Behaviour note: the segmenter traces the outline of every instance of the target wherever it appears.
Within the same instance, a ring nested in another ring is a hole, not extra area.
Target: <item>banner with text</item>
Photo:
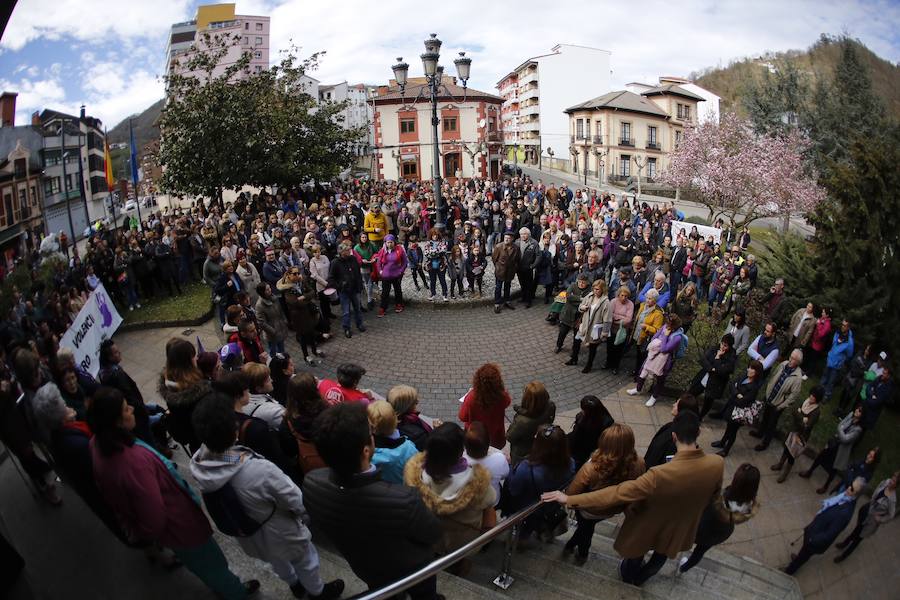
[[[711,236],[716,244],[721,242],[722,230],[718,228],[681,221],[671,221],[671,230],[673,234],[672,244],[674,245],[675,241],[679,235],[683,235],[687,239],[691,232],[692,228],[696,227],[702,239],[708,241]]]
[[[101,343],[112,336],[121,324],[122,319],[102,284],[100,284],[90,295],[88,300],[60,341],[60,347],[67,347],[73,349],[76,363],[96,378],[99,371],[99,355]]]

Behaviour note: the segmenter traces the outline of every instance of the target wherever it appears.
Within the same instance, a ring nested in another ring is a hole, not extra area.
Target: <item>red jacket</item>
[[[318,385],[319,391],[323,399],[331,406],[344,402],[362,402],[367,406],[371,399],[358,389],[352,389],[341,386],[337,381],[322,379]]]
[[[504,391],[502,400],[485,410],[474,398],[474,390],[470,389],[466,394],[458,415],[459,419],[466,424],[477,421],[484,423],[489,435],[491,446],[501,449],[506,445],[505,409],[511,405],[511,399],[508,392]]]

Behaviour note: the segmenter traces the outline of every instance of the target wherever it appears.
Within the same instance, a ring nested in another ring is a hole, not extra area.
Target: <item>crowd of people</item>
[[[337,598],[345,589],[342,580],[322,581],[317,545],[329,543],[372,590],[385,585],[458,548],[524,507],[545,502],[520,528],[519,549],[563,535],[572,510],[576,529],[564,548],[579,563],[587,562],[595,523],[623,511],[626,518],[616,540],[622,581],[640,586],[681,552],[692,551],[676,568],[684,573],[757,513],[760,472],[746,462],[725,486],[724,463],[742,426],[752,427],[762,452],[774,441],[782,415],[791,423],[774,470],[782,483],[806,448],[823,407],[838,393],[835,410],[842,418],[833,436],[801,477],[822,466],[829,475],[819,494],[838,481],[804,534],[803,545],[786,570],[793,574],[806,560],[830,547],[851,519],[862,491],[877,483],[835,561],[841,561],[895,513],[898,473],[878,483],[872,480],[882,452],[874,446],[859,463],[850,458],[892,399],[894,386],[888,355],[871,344],[861,346],[846,319],[833,328],[829,309],[809,304],[788,316],[782,280],[761,291],[748,233],[723,230],[720,239],[671,233],[678,214],[673,205],[648,206],[604,193],[547,186],[528,177],[446,183],[447,213],[439,215],[427,184],[375,182],[239,196],[235,203],[202,202],[154,216],[139,229],[95,234],[82,258],[74,246],[57,266],[52,287],[35,280],[27,294],[17,293],[1,331],[2,438],[46,501],[60,505],[56,476],[78,493],[118,538],[167,570],[184,566],[224,598],[244,598],[259,589],[258,581],[241,582],[231,571],[210,526],[237,539],[244,553],[269,563],[296,597]],[[572,337],[569,365],[578,365],[581,346],[589,346],[584,372],[590,372],[602,346],[605,368],[617,372],[625,355],[634,351],[632,395],[648,393],[647,407],[666,392],[667,376],[688,351],[690,327],[703,309],[720,319],[723,334],[702,356],[698,370],[641,459],[630,426],[616,422],[599,398],[586,395],[571,432],[555,425],[556,404],[541,381],[528,383],[515,407],[497,364],[484,364],[475,372],[454,424],[423,416],[415,387],[395,384],[384,395],[362,386],[365,368],[342,363],[331,380],[299,371],[284,345],[292,331],[308,364],[317,364],[339,305],[342,333],[366,332],[363,313],[377,310],[378,317],[405,310],[402,281],[409,271],[415,287],[426,287],[431,301],[467,294],[479,297],[489,263],[495,276],[494,312],[511,309],[511,282],[518,278],[522,306],[531,307],[541,285],[549,321],[557,326],[556,352]],[[175,337],[167,345],[158,390],[165,407],[146,402],[113,340],[103,342],[97,378],[76,363],[72,350],[58,344],[92,289],[102,282],[121,307],[134,308],[165,289],[174,296],[191,280],[206,282],[222,325],[224,344],[212,352]],[[726,421],[716,457],[698,446],[701,422],[708,417]],[[412,598],[440,598],[434,576],[407,590]],[[172,458],[182,448],[190,455],[190,485]],[[766,324],[751,332],[746,309],[760,305]],[[803,381],[821,369],[821,383],[802,399]],[[451,568],[465,575],[469,558]],[[746,373],[736,367],[746,354]]]

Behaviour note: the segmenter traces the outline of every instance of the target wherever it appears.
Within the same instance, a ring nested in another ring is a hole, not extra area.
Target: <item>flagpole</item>
[[[104,128],[104,146],[105,172],[104,174],[107,181],[108,193],[108,200],[112,214],[113,222],[113,231],[115,232],[117,228],[117,222],[115,204],[112,198],[114,183],[111,179],[110,174],[112,173],[111,156],[109,151],[108,132],[106,128]]]
[[[135,196],[139,225],[139,230],[142,229],[142,218],[140,208],[140,199],[138,193],[138,175],[137,154],[133,130],[133,119],[129,118],[131,163],[132,180]]]

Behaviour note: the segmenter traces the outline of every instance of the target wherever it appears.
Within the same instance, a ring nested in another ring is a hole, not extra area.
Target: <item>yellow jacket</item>
[[[377,215],[373,212],[369,212],[365,215],[364,222],[364,230],[368,235],[369,239],[374,242],[380,242],[388,232],[387,231],[387,218],[383,212],[379,212]],[[380,231],[376,232],[376,227]]]
[[[664,324],[664,313],[658,306],[654,306],[646,316],[642,323],[635,323],[635,326],[641,328],[638,343],[642,345],[652,338]],[[635,312],[636,317],[640,315],[645,308],[646,303],[641,303],[639,307]]]

